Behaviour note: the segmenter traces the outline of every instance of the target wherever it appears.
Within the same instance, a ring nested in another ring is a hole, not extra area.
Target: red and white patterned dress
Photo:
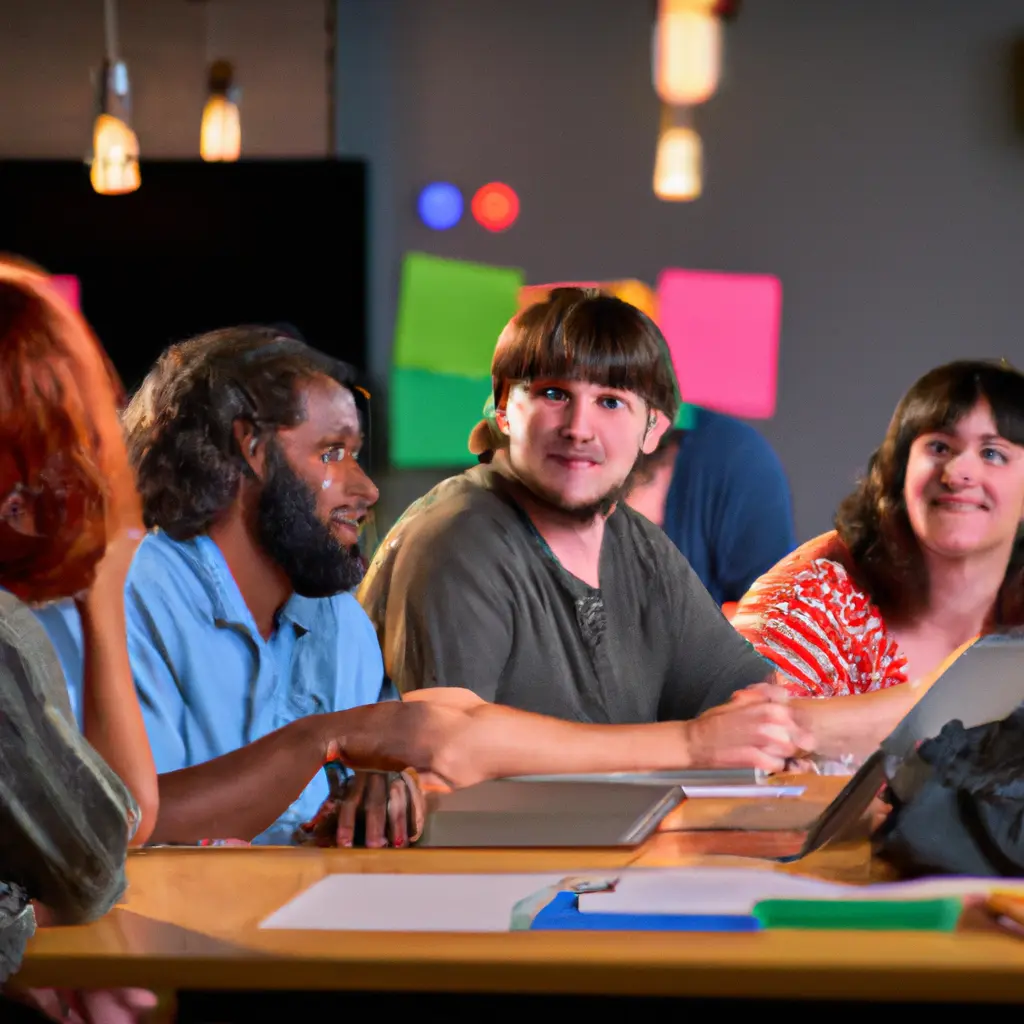
[[[795,696],[830,697],[866,693],[907,682],[906,662],[876,605],[852,580],[847,569],[849,552],[833,530],[804,544],[755,582],[740,602],[731,621],[761,654],[774,663],[788,680],[787,688]]]

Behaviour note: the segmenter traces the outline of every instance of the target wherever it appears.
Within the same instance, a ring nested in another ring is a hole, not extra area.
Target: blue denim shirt
[[[351,708],[394,695],[390,688],[382,692],[383,664],[374,628],[354,597],[348,592],[319,600],[292,596],[281,611],[276,630],[268,640],[263,639],[217,545],[205,535],[178,543],[159,531],[145,537],[132,563],[125,588],[129,657],[158,773],[164,773],[198,764],[230,752],[306,715]],[[83,666],[81,626],[73,603],[63,602],[40,609],[37,613],[57,650],[67,676],[73,710],[81,723]],[[319,772],[295,803],[255,842],[287,843],[294,827],[313,816],[328,793],[326,777]]]

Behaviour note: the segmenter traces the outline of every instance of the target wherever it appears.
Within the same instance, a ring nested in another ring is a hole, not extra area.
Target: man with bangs
[[[732,698],[742,689],[772,680],[773,669],[732,628],[684,558],[661,530],[623,503],[639,458],[654,451],[666,424],[674,421],[679,400],[663,337],[652,320],[628,303],[590,290],[555,289],[547,300],[517,314],[499,337],[492,364],[493,409],[470,435],[470,448],[481,464],[441,484],[410,507],[381,544],[358,594],[376,628],[388,676],[403,693],[450,687],[469,689],[485,700],[580,723],[651,724],[648,759],[670,767],[750,765],[774,771],[812,741],[768,685]]]

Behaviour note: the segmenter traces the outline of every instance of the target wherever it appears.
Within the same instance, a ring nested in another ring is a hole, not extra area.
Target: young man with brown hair
[[[501,333],[492,362],[493,413],[473,430],[469,445],[482,464],[442,483],[408,510],[379,547],[358,595],[378,631],[388,677],[404,692],[437,687],[468,688],[485,700],[580,723],[646,724],[647,759],[671,767],[751,765],[775,771],[811,740],[795,723],[787,706],[761,687],[733,700],[738,690],[771,680],[774,670],[731,627],[686,561],[662,531],[623,503],[639,456],[653,452],[666,423],[673,423],[679,400],[663,337],[648,316],[621,300],[582,289],[555,289],[548,300],[522,311]]]

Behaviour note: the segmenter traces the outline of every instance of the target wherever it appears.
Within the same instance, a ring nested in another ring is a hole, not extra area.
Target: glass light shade
[[[671,201],[683,201],[695,199],[702,193],[702,145],[700,137],[693,129],[686,127],[669,127],[662,132],[658,141],[654,175],[654,192],[659,199]]]
[[[100,114],[95,121],[93,139],[93,153],[90,172],[90,182],[97,193],[113,195],[129,193],[139,188],[141,182],[139,164],[139,145],[135,133],[124,121],[109,114]]]
[[[214,92],[209,98],[204,108],[201,125],[200,155],[204,161],[237,161],[240,155],[241,144],[240,114],[238,105],[225,95]]]
[[[721,74],[723,40],[721,19],[713,12],[714,3],[707,0],[659,0],[658,19],[654,37],[653,69],[655,90],[662,101],[672,105],[692,106],[706,101],[716,90]]]

